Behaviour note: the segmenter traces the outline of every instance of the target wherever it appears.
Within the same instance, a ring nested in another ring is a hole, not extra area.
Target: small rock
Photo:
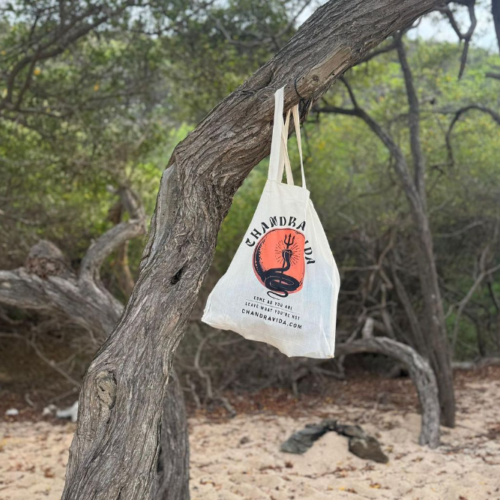
[[[325,420],[319,424],[307,424],[305,428],[295,433],[281,445],[280,450],[283,452],[295,454],[303,454],[312,446],[314,442],[328,432],[335,429],[336,421],[332,420]]]
[[[365,437],[353,437],[349,438],[348,448],[350,452],[362,459],[374,461],[378,463],[388,463],[389,459],[382,451],[379,443],[377,439],[371,436],[366,435]]]
[[[18,416],[19,414],[19,410],[15,408],[9,408],[5,413],[6,416]]]

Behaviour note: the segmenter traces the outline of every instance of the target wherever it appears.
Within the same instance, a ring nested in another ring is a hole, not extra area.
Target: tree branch
[[[373,59],[382,54],[387,53],[396,49],[397,45],[396,40],[394,40],[389,43],[383,46],[372,51],[363,58],[358,64],[359,65],[367,62]]]
[[[362,119],[382,142],[388,150],[391,155],[395,160],[394,167],[403,185],[403,187],[411,203],[420,210],[421,205],[421,201],[410,173],[406,159],[402,151],[390,135],[384,129],[381,125],[377,122],[361,107],[348,108],[344,108],[333,106],[327,104],[320,107],[315,107],[314,111],[318,113],[330,113],[347,115],[351,116],[355,116]]]
[[[463,299],[460,301],[456,315],[452,336],[452,352],[454,355],[460,326],[460,320],[464,310],[474,294],[485,278],[497,272],[500,268],[500,264],[489,269],[485,269],[485,262],[490,249],[489,245],[482,251],[479,264],[480,272],[473,284]]]
[[[111,252],[130,239],[145,234],[145,215],[143,207],[136,195],[129,188],[122,188],[116,191],[120,196],[121,203],[133,218],[114,227],[100,237],[89,249],[82,262],[78,278],[71,270],[59,248],[47,241],[41,241],[31,249],[24,268],[11,271],[0,271],[0,302],[20,308],[49,311],[54,310],[62,313],[84,328],[94,333],[100,340],[104,339],[116,323],[123,310],[123,305],[106,290],[99,282],[99,270],[104,260]]]
[[[461,60],[458,79],[461,79],[464,73],[467,61],[469,47],[472,37],[477,26],[477,19],[475,11],[475,0],[464,0],[455,2],[467,7],[470,21],[468,31],[463,34],[454,16],[453,12],[448,5],[436,9],[444,14],[445,14],[449,21],[451,26],[457,35],[460,42],[463,40],[464,44],[461,56]],[[493,9],[493,3],[492,5],[492,11]]]
[[[466,113],[472,110],[476,110],[486,114],[490,115],[495,122],[500,126],[500,114],[493,110],[485,106],[477,104],[471,104],[461,108],[454,112],[454,116],[449,126],[445,139],[450,164],[454,165],[455,163],[451,141],[452,132],[455,126],[462,116]]]
[[[438,398],[438,392],[435,375],[428,362],[413,349],[406,345],[385,337],[368,337],[360,340],[336,345],[336,356],[343,356],[351,354],[374,352],[382,354],[398,360],[406,366],[416,387],[422,410],[422,419],[421,432],[419,440],[420,444],[435,448],[439,446],[440,436],[440,410]]]
[[[97,282],[99,279],[99,271],[104,261],[111,253],[122,245],[127,241],[146,233],[146,219],[143,207],[138,201],[137,196],[128,188],[121,188],[118,192],[120,196],[122,205],[129,212],[131,219],[118,224],[98,238],[88,249],[82,261],[79,274],[79,281],[93,281]]]
[[[78,280],[67,264],[61,251],[50,242],[42,241],[33,247],[24,267],[13,271],[0,271],[0,302],[19,308],[61,313],[91,333],[96,350],[116,325],[123,311],[123,305],[97,282],[99,268],[107,252],[111,251],[129,238],[145,233],[145,216],[143,206],[135,194],[129,188],[121,188],[115,192],[120,195],[120,203],[133,219],[121,224],[122,229],[116,231],[117,226],[103,235],[87,253],[87,273],[81,273]],[[154,469],[157,475],[155,486],[157,492],[153,497],[159,500],[184,500],[189,498],[189,449],[183,397],[175,372],[171,371],[172,377],[165,389],[164,402],[159,410],[162,419],[159,448]],[[22,336],[17,336],[33,347],[40,358],[74,385],[81,385],[42,353],[34,343]]]
[[[425,182],[424,178],[425,172],[425,159],[422,150],[420,138],[420,110],[419,101],[415,87],[411,69],[407,59],[405,47],[401,36],[397,36],[396,41],[397,51],[400,64],[404,78],[409,109],[408,120],[410,135],[410,143],[414,166],[415,185],[424,208],[426,207],[426,201]]]

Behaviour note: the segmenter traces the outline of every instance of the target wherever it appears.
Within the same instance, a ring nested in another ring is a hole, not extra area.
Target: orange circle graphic
[[[280,229],[271,230],[260,239],[256,246],[253,256],[253,269],[260,283],[268,289],[268,295],[275,298],[284,298],[293,293],[300,291],[302,287],[305,273],[305,261],[304,256],[305,238],[303,234],[293,229]]]

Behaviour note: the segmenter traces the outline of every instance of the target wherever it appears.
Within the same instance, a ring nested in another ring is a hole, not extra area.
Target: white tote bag
[[[215,328],[237,332],[247,339],[264,342],[272,345],[288,356],[304,356],[314,358],[331,358],[334,354],[337,300],[340,286],[340,277],[324,231],[306,188],[303,164],[298,107],[294,107],[292,111],[301,163],[302,187],[294,185],[287,150],[288,127],[290,119],[290,110],[284,124],[283,115],[284,88],[276,91],[273,134],[268,179],[250,226],[228,270],[214,288],[208,299],[202,320]],[[287,174],[287,184],[281,183],[284,168]]]

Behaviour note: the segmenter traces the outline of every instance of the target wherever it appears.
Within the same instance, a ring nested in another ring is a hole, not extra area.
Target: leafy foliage
[[[108,213],[115,201],[110,186],[130,185],[141,195],[149,215],[153,211],[158,183],[173,147],[224,97],[283,46],[295,29],[296,19],[309,2],[294,0],[231,0],[227,2],[134,1],[20,0],[4,4],[0,28],[0,269],[21,266],[30,247],[41,237],[55,242],[76,263],[91,241],[112,225]],[[409,46],[409,56],[421,105],[421,137],[427,165],[428,204],[451,338],[458,318],[457,357],[490,355],[500,350],[500,295],[499,272],[489,274],[458,317],[458,306],[480,274],[498,264],[500,178],[500,128],[491,116],[477,109],[465,112],[448,131],[458,109],[473,105],[499,110],[498,80],[486,77],[487,71],[499,64],[498,56],[476,48],[470,50],[465,75],[458,81],[460,49],[454,44],[415,40]],[[340,337],[347,336],[362,326],[361,320],[368,310],[381,322],[381,303],[394,319],[395,336],[408,341],[409,322],[400,298],[390,286],[391,264],[395,266],[417,312],[422,302],[413,258],[414,242],[406,199],[394,174],[388,152],[362,121],[348,116],[317,115],[313,109],[304,128],[307,182],[344,279],[339,314]],[[400,68],[394,53],[385,53],[353,69],[347,76],[361,105],[390,132],[408,158],[407,100]],[[267,161],[261,162],[244,182],[222,227],[212,273],[217,278],[227,268],[249,224],[267,177]],[[347,91],[338,82],[325,97],[326,102],[343,107],[352,106]],[[136,272],[144,242],[131,242],[130,266]],[[119,293],[108,265],[105,283]],[[299,165],[294,152],[291,163]],[[48,49],[58,52],[48,58]]]

